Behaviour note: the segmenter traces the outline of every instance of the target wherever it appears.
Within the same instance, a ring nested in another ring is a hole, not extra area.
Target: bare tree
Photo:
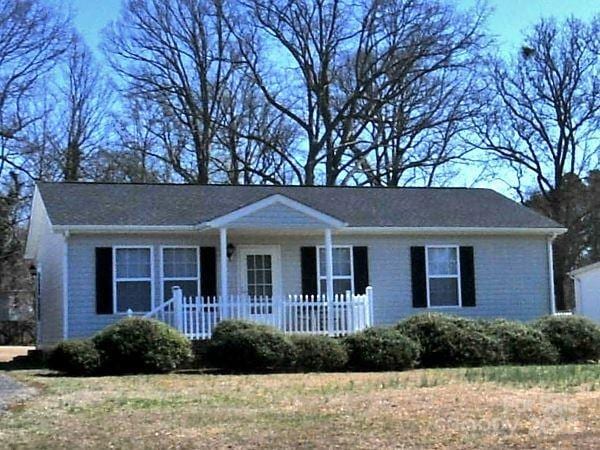
[[[161,144],[156,132],[161,129],[161,123],[163,119],[152,103],[136,96],[126,96],[119,111],[113,113],[112,122],[112,130],[115,135],[114,143],[115,147],[112,151],[104,151],[101,156],[96,175],[96,179],[138,182],[149,182],[170,181],[171,165],[153,156],[160,153],[159,148]]]
[[[423,136],[435,127],[439,128],[464,119],[465,92],[470,76],[465,76],[483,42],[480,30],[482,13],[460,15],[453,9],[434,1],[372,1],[354,2],[342,0],[253,0],[244,2],[247,10],[242,19],[230,21],[230,27],[236,32],[241,53],[267,101],[302,132],[303,147],[290,152],[301,162],[301,183],[315,184],[320,176],[326,184],[337,184],[344,172],[366,172],[367,182],[374,184],[398,184],[396,175],[385,181],[382,177],[391,170],[400,173],[408,163],[387,151],[370,159],[372,152],[396,138],[396,152],[413,150],[410,145],[398,138],[399,134]],[[430,155],[421,150],[421,158],[412,158],[410,164],[422,166],[448,160],[430,146]],[[408,111],[411,122],[405,124],[401,114]],[[443,111],[436,115],[429,109],[436,106]],[[394,162],[382,162],[387,157],[395,158]],[[419,109],[409,110],[418,103]],[[458,102],[461,106],[452,108]]]
[[[561,24],[553,20],[542,20],[526,37],[520,54],[509,62],[495,60],[489,75],[490,97],[482,100],[488,105],[488,111],[475,124],[478,140],[472,140],[473,144],[495,156],[523,176],[515,187],[523,198],[527,196],[523,189],[537,190],[542,196],[546,214],[568,227],[573,227],[580,218],[576,209],[570,206],[570,191],[567,181],[572,175],[582,179],[590,169],[597,167],[599,154],[600,96],[600,18],[596,17],[587,23],[572,17]],[[564,305],[562,285],[566,282],[566,274],[575,262],[566,255],[577,253],[565,250],[568,238],[562,237],[555,242],[555,269],[559,307]]]
[[[216,136],[218,144],[213,160],[217,170],[216,176],[224,176],[223,181],[232,184],[254,184],[258,183],[281,184],[292,184],[300,178],[300,174],[294,172],[293,155],[289,152],[284,150],[292,147],[297,136],[294,128],[287,123],[284,116],[264,100],[257,86],[245,71],[239,70],[231,79],[227,91],[220,104],[221,109],[219,129]]]
[[[24,139],[22,132],[27,126],[44,116],[45,112],[32,107],[39,83],[56,64],[61,56],[66,50],[68,42],[69,20],[44,2],[36,0],[7,0],[0,3],[0,176],[6,166],[13,168],[26,170],[19,149],[13,146],[13,141]]]
[[[94,164],[93,158],[106,140],[106,121],[111,99],[111,92],[101,69],[96,63],[89,49],[78,35],[73,35],[68,52],[64,75],[64,85],[59,86],[58,97],[58,106],[55,111],[56,117],[55,144],[57,161],[63,180],[68,181],[77,181],[86,175],[86,166]]]
[[[198,1],[194,0],[127,0],[121,18],[109,31],[105,47],[113,66],[127,81],[130,95],[138,95],[154,102],[169,123],[162,129],[164,153],[156,156],[171,164],[175,172],[185,181],[204,184],[209,182],[211,154],[211,148],[214,144],[220,110],[219,105],[229,78],[236,68],[231,52],[229,32],[224,25],[223,1],[217,0]]]

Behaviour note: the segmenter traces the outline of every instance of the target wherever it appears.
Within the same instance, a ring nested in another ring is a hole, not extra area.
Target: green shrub
[[[227,320],[219,323],[213,331],[211,341],[207,353],[208,360],[213,366],[221,369],[239,372],[261,372],[286,369],[292,366],[294,349],[292,343],[281,331],[269,326],[237,320]]]
[[[557,349],[559,353],[561,362],[566,363],[578,363],[582,362],[595,361],[600,359],[600,327],[590,320],[579,316],[548,316],[535,321],[533,326],[542,332]]]
[[[318,372],[329,371],[339,371],[344,369],[348,360],[348,355],[345,347],[340,340],[326,336],[304,335],[293,335],[291,338],[294,348],[294,366],[297,370]]]
[[[161,373],[171,371],[187,363],[192,358],[190,342],[178,331],[159,321],[142,318],[126,318],[108,327],[96,335],[92,340],[100,354],[101,368],[102,372],[108,374]]]
[[[420,352],[418,343],[404,335],[400,331],[389,328],[371,328],[348,336],[344,339],[348,350],[349,360],[348,364],[350,368],[357,370],[370,371],[403,370],[413,367],[417,364]]]
[[[428,313],[411,317],[399,323],[396,328],[407,336],[418,341],[421,346],[421,367],[452,367],[490,365],[501,363],[504,359],[501,342],[496,337],[486,334],[482,326],[473,320],[442,314]]]
[[[51,352],[48,361],[49,368],[65,374],[75,376],[92,375],[98,372],[100,365],[100,356],[93,343],[88,340],[72,340],[59,343]]]
[[[558,363],[559,359],[558,351],[540,330],[534,328],[523,323],[504,320],[493,320],[495,321],[484,322],[483,325],[488,333],[497,338],[501,342],[506,363],[523,365],[532,364],[554,364]]]
[[[211,343],[210,340],[204,339],[191,340],[193,359],[190,365],[194,368],[205,368],[210,366],[208,359],[208,351]]]

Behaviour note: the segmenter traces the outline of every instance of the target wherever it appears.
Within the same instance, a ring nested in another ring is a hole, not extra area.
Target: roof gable
[[[220,227],[267,228],[271,227],[280,228],[321,228],[326,227],[339,228],[347,225],[343,221],[280,194],[276,194],[252,203],[243,207],[207,222],[210,227]]]

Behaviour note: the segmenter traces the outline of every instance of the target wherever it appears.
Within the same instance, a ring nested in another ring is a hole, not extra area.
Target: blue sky
[[[600,0],[489,0],[488,3],[494,10],[490,18],[489,25],[490,31],[498,36],[501,43],[507,51],[518,46],[520,41],[521,31],[537,21],[541,17],[549,16],[564,17],[572,15],[585,19],[600,12]],[[101,30],[112,20],[116,19],[120,11],[121,0],[66,0],[74,9],[76,25],[87,41],[96,50],[101,40]],[[458,0],[457,3],[462,6],[469,7],[475,5],[478,0]]]

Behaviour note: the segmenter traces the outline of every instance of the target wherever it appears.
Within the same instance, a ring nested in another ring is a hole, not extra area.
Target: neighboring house
[[[87,337],[128,314],[147,315],[172,323],[191,337],[207,337],[216,322],[226,317],[240,317],[273,324],[287,331],[342,334],[369,326],[392,324],[405,317],[425,311],[442,311],[473,317],[502,317],[526,321],[554,312],[551,242],[555,236],[565,231],[559,224],[490,190],[458,188],[395,188],[160,185],[146,184],[40,183],[35,190],[26,254],[38,267],[40,296],[39,345],[49,345],[63,339]]]
[[[583,315],[600,323],[600,262],[582,267],[571,272],[570,275],[574,281],[575,289],[575,314]]]

